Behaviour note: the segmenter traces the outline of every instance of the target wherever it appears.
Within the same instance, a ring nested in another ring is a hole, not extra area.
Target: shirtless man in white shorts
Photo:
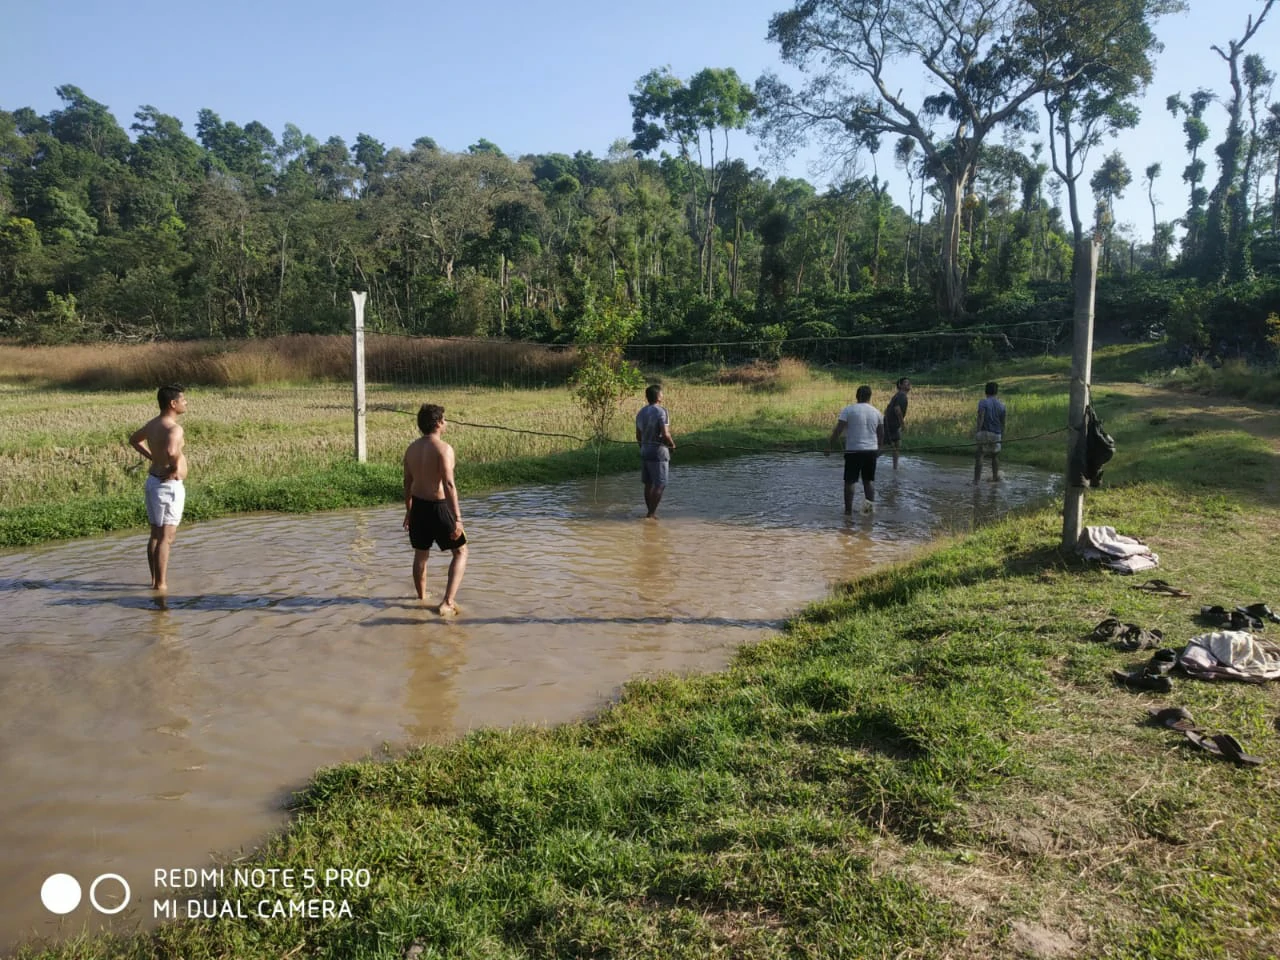
[[[147,553],[152,589],[167,590],[167,571],[170,549],[183,513],[185,498],[184,481],[187,475],[187,460],[184,453],[184,432],[176,419],[188,409],[182,385],[172,384],[159,388],[157,395],[160,414],[138,429],[129,439],[131,446],[151,462],[145,489],[145,498],[150,530]]]

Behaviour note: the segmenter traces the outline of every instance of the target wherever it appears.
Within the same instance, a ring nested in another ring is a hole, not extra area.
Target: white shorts
[[[1001,448],[1002,434],[980,430],[975,432],[974,438],[978,445],[977,452],[979,456],[999,454]]]
[[[185,487],[181,480],[162,480],[152,474],[148,474],[145,489],[146,508],[150,524],[154,526],[177,526],[182,518],[185,502]]]

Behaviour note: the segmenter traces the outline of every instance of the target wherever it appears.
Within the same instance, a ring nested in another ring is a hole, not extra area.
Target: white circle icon
[[[71,875],[64,873],[51,874],[43,883],[40,892],[41,900],[46,909],[55,914],[63,915],[72,912],[82,900],[82,890],[78,881]]]
[[[92,905],[98,912],[108,915],[118,914],[128,906],[131,896],[131,888],[125,879],[117,873],[106,873],[97,877],[90,886],[89,898]],[[116,907],[108,908],[101,906],[96,897],[97,887],[105,880],[116,880],[124,890],[121,902]]]

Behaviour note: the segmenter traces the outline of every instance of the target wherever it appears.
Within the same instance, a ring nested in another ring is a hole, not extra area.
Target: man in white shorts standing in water
[[[157,395],[160,414],[146,423],[130,437],[129,442],[142,456],[151,461],[145,488],[145,500],[150,527],[147,554],[152,589],[166,590],[169,554],[185,505],[184,481],[187,475],[187,462],[184,452],[184,432],[177,419],[188,409],[183,385],[171,384],[159,388]]]

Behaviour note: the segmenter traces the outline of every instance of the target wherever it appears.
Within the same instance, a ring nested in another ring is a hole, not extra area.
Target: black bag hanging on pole
[[[1085,461],[1083,475],[1091,488],[1101,486],[1102,467],[1112,459],[1115,453],[1115,440],[1102,428],[1102,422],[1095,414],[1091,405],[1085,407]]]

